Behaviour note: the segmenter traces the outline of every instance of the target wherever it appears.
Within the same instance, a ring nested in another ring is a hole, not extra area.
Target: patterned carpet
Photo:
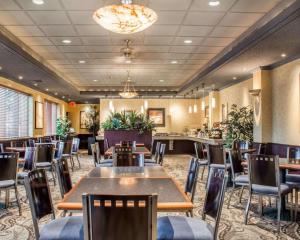
[[[244,209],[247,197],[247,191],[245,191],[243,198],[242,203],[239,203],[238,198],[239,194],[237,190],[232,199],[230,208],[227,210],[227,204],[224,204],[218,234],[219,239],[235,239],[240,240],[245,239],[249,239],[253,240],[258,239],[266,240],[277,239],[300,239],[300,222],[296,223],[282,221],[281,228],[281,234],[277,237],[276,230],[276,222],[271,219],[266,217],[260,218],[257,213],[257,206],[253,206],[249,215],[249,225],[244,225]],[[24,202],[25,194],[24,186],[20,185],[19,190],[22,200],[22,216],[18,216],[18,210],[14,203],[8,210],[0,209],[0,239],[3,240],[28,240],[35,239],[32,226],[31,215],[28,204]],[[167,172],[177,180],[183,187],[185,183],[189,159],[190,157],[186,155],[179,155],[175,156],[166,156],[164,166]],[[74,184],[82,176],[88,172],[93,167],[92,158],[85,155],[80,158],[82,169],[76,169],[72,174],[72,179]],[[196,193],[195,202],[196,209],[194,211],[196,217],[201,216],[202,209],[205,192],[204,187],[205,182],[201,181],[199,176],[199,182]],[[60,201],[59,186],[54,187],[52,182],[50,182],[52,195],[54,206]],[[5,201],[3,192],[0,197],[0,202]],[[57,211],[55,216],[60,217],[60,211]],[[225,203],[227,202],[228,193],[225,194]],[[14,199],[14,193],[10,196]],[[44,219],[45,222],[49,219]]]

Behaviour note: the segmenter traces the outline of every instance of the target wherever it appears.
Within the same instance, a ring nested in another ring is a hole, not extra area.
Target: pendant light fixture
[[[212,92],[211,105],[212,109],[215,109],[216,107],[216,99],[214,95],[215,93],[215,87],[213,84]]]
[[[201,110],[204,111],[205,111],[205,106],[206,108],[205,103],[205,86],[203,82],[202,86],[203,92],[202,90],[202,95]]]
[[[196,100],[196,92],[194,96],[194,101],[193,112],[196,113],[197,113],[198,109],[197,103]]]
[[[129,99],[132,98],[136,97],[138,95],[135,89],[132,80],[131,82],[130,73],[128,70],[128,75],[127,80],[124,84],[124,88],[122,92],[119,93],[119,94],[121,97]]]
[[[109,5],[101,8],[95,11],[93,15],[93,19],[100,25],[104,28],[110,31],[121,34],[130,34],[142,31],[150,27],[153,23],[157,21],[157,14],[151,9],[141,5],[136,4],[132,4],[132,0],[121,0],[121,5]]]

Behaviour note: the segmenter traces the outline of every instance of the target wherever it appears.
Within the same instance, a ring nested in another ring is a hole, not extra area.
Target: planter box
[[[139,131],[135,130],[107,130],[109,131],[104,131],[104,140],[107,139],[109,146],[113,146],[121,141],[136,141],[136,143],[144,143],[147,148],[150,149],[151,149],[152,141],[152,132],[145,132],[141,134]],[[106,148],[105,151],[107,150]]]

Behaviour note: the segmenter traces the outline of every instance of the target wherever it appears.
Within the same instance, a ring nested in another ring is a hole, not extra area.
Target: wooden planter
[[[152,131],[140,133],[139,131],[135,130],[107,130],[109,131],[104,131],[104,140],[107,139],[109,146],[113,146],[121,141],[136,141],[136,143],[144,143],[147,148],[150,149],[151,149],[152,139]],[[105,145],[105,151],[107,150]]]

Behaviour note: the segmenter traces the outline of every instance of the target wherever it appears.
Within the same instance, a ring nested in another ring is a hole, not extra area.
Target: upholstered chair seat
[[[166,216],[162,217],[159,217],[157,223],[157,240],[181,240],[185,239],[202,240],[213,240],[214,238],[213,229],[211,225],[204,221],[200,219],[193,218],[181,216]]]
[[[286,177],[286,182],[287,184],[295,187],[300,188],[300,174],[287,174]]]
[[[260,193],[270,195],[278,195],[278,187],[266,186],[254,184],[253,183],[252,188],[253,193]],[[280,191],[281,195],[284,195],[292,191],[292,188],[286,184],[281,184],[280,187]]]
[[[234,180],[235,184],[240,186],[243,185],[248,185],[249,183],[249,176],[247,175],[239,175],[235,177]]]
[[[15,181],[13,180],[3,180],[5,181],[0,181],[0,188],[6,188],[13,187],[15,185]]]

